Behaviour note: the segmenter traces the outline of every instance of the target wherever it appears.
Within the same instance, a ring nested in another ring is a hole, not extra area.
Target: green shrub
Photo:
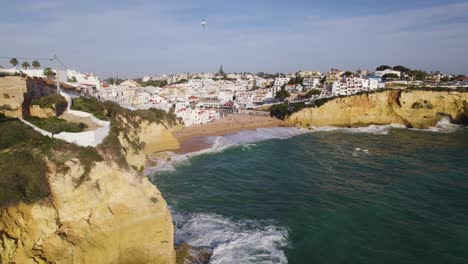
[[[99,162],[104,160],[103,159],[98,153],[96,149],[92,147],[86,147],[81,149],[78,156],[78,157],[84,169],[84,173],[81,175],[79,179],[75,181],[76,187],[78,187],[85,181],[89,179],[89,173],[90,173],[93,166],[94,166],[95,162]]]
[[[71,109],[86,112],[93,114],[96,118],[103,120],[109,120],[109,116],[106,115],[106,112],[103,104],[96,99],[92,98],[86,98],[80,97],[82,98],[73,99],[72,105]]]
[[[86,179],[94,163],[102,160],[102,158],[94,148],[84,148],[68,143],[64,141],[43,136],[21,122],[17,119],[8,119],[0,122],[0,207],[16,204],[21,201],[29,203],[41,199],[49,194],[48,186],[46,175],[48,171],[45,159],[54,163],[57,167],[57,171],[65,173],[69,168],[64,164],[72,158],[78,158],[85,170],[80,179]]]
[[[31,105],[38,105],[42,108],[53,108],[55,109],[59,107],[63,108],[67,108],[67,103],[65,99],[65,98],[60,95],[56,94],[51,95],[42,97],[39,99],[35,99],[31,100]]]
[[[271,107],[270,111],[270,115],[279,119],[283,120],[290,114],[289,109],[287,104],[279,104]]]
[[[26,120],[31,123],[39,127],[40,128],[50,132],[54,134],[58,134],[62,132],[67,132],[76,133],[81,132],[89,126],[83,123],[79,123],[69,122],[63,119],[55,117],[46,118],[32,117],[27,117]]]

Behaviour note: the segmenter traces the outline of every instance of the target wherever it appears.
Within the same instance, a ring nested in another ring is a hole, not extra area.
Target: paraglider
[[[201,22],[201,26],[204,28],[205,28],[207,24],[204,18]]]

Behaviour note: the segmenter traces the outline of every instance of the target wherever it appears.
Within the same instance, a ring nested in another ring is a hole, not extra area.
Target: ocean
[[[159,165],[149,178],[162,192],[170,207],[175,224],[175,238],[177,243],[187,242],[193,246],[212,248],[211,263],[468,263],[468,128],[441,123],[437,127],[427,130],[413,130],[391,125],[349,129],[327,128],[311,131],[292,128],[273,128],[242,132],[228,136],[207,138],[215,145],[207,150],[187,155],[173,155],[170,161]]]

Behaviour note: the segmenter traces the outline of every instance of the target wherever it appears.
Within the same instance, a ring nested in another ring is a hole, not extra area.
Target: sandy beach
[[[242,115],[233,115],[205,124],[193,125],[189,127],[186,127],[174,133],[181,145],[181,148],[176,152],[181,153],[186,153],[196,151],[210,147],[212,143],[205,138],[208,136],[222,136],[235,133],[246,130],[254,130],[258,128],[285,127],[290,126],[290,125],[281,120],[274,118],[262,116]]]

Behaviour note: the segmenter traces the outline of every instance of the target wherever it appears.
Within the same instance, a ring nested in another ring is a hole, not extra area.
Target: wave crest
[[[284,249],[288,244],[288,233],[286,229],[265,221],[240,220],[236,221],[214,214],[184,214],[172,211],[172,214],[175,225],[175,239],[176,243],[186,243],[196,247],[208,247],[214,250],[209,263],[287,263],[287,259],[285,254]]]

